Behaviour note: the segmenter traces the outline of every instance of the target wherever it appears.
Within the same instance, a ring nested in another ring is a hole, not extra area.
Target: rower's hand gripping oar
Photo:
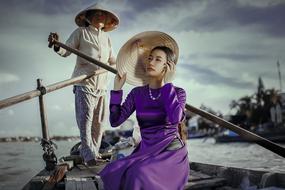
[[[117,70],[110,66],[95,59],[81,52],[76,49],[70,47],[60,42],[56,39],[56,35],[59,36],[55,33],[50,33],[49,39],[48,40],[49,42],[48,47],[51,48],[55,45],[59,47],[61,47],[70,52],[75,54],[80,57],[85,59],[90,62],[107,70],[108,71],[113,72],[111,73],[117,74]]]
[[[59,38],[57,33],[53,33],[51,32],[48,38],[49,43],[48,46],[49,48],[53,48],[52,47],[55,43],[55,41],[58,41],[58,37]]]

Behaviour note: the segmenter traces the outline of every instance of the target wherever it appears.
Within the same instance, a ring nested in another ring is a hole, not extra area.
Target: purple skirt
[[[100,173],[100,175],[104,183],[105,190],[176,190],[182,190],[187,182],[190,170],[187,150],[185,145],[181,148],[177,150],[166,150],[166,148],[172,141],[176,137],[171,135],[155,143],[148,144],[147,140],[143,140],[140,144],[134,151],[132,154],[126,157],[115,161],[107,165]]]

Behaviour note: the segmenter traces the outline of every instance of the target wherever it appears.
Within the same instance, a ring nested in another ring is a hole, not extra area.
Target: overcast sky
[[[280,60],[283,83],[285,88],[285,26],[284,22],[285,14],[285,1],[279,0],[142,0],[106,0],[100,2],[117,13],[120,18],[120,27],[110,33],[115,52],[119,50],[125,42],[137,33],[150,30],[156,30],[168,33],[177,41],[180,49],[180,55],[177,67],[177,74],[174,84],[184,88],[187,93],[187,102],[195,106],[199,107],[202,103],[226,114],[230,113],[229,105],[230,101],[253,93],[256,89],[258,77],[262,77],[266,88],[279,88],[276,61]],[[75,55],[66,58],[60,57],[47,47],[47,39],[49,32],[58,32],[63,43],[76,28],[74,21],[76,13],[97,1],[87,0],[11,0],[0,2],[0,100],[35,89],[37,78],[42,78],[45,85],[68,79],[71,75],[75,64]],[[37,98],[29,101],[0,110],[0,136],[11,136],[24,135],[41,136],[40,118]],[[74,110],[74,96],[70,87],[45,95],[49,129],[51,135],[79,135],[75,121]],[[110,73],[109,89],[113,83],[113,77]],[[126,85],[125,89],[127,93],[132,87]]]

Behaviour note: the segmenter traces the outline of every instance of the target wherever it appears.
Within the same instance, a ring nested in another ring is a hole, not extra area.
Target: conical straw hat
[[[150,52],[154,47],[159,46],[165,46],[171,49],[175,53],[176,57],[175,64],[177,63],[179,52],[178,45],[172,37],[165,33],[157,31],[147,31],[138,34],[133,37],[125,43],[119,51],[116,62],[116,66],[119,74],[127,73],[126,82],[131,85],[140,86],[147,84],[147,78],[144,65],[148,60]]]
[[[102,6],[97,3],[85,9],[78,13],[76,17],[75,18],[75,23],[80,27],[85,27],[89,25],[86,21],[86,13],[90,11],[99,11],[97,10],[103,11],[108,14],[107,15],[107,16],[105,25],[103,29],[105,32],[113,30],[118,26],[119,22],[119,17],[113,12],[109,10],[108,10]]]

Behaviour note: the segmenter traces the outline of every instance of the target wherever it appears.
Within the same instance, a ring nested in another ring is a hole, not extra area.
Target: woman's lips
[[[148,67],[147,70],[150,71],[155,71],[155,69],[151,67]]]

